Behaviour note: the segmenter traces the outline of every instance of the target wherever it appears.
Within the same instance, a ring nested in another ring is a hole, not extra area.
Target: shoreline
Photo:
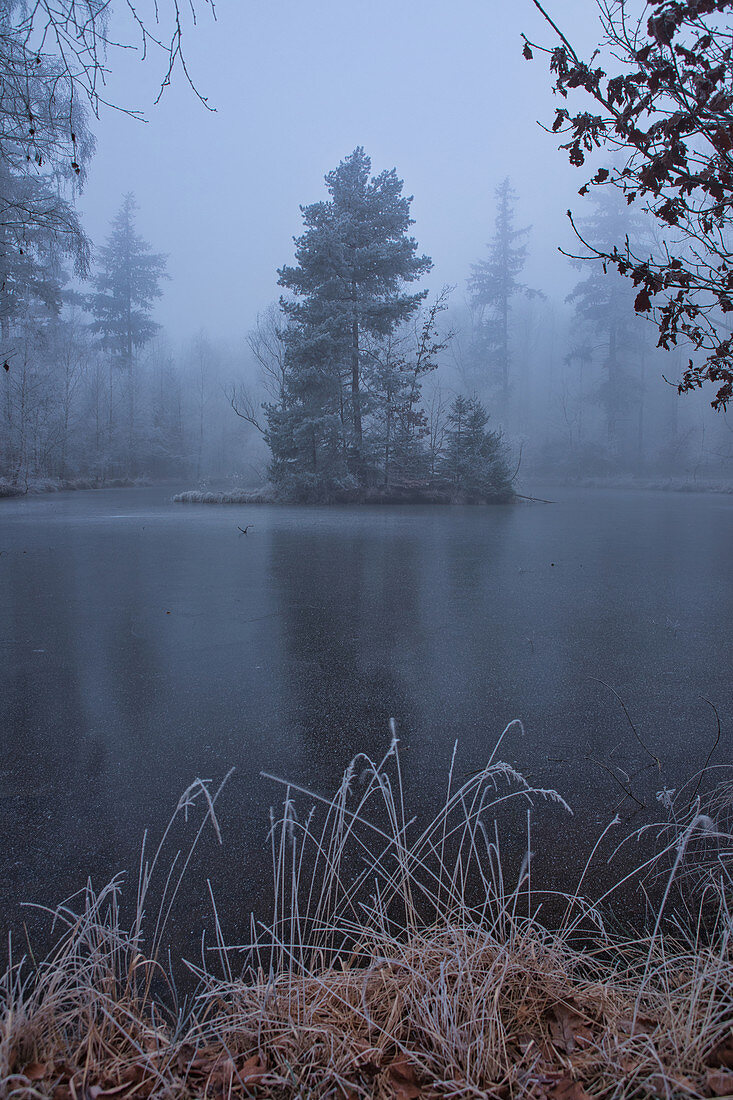
[[[309,501],[293,501],[280,499],[273,491],[265,489],[257,491],[238,490],[207,491],[189,490],[174,494],[172,503],[197,504],[265,504],[299,506],[348,505],[438,505],[442,506],[459,505],[477,505],[510,504],[519,499],[517,494],[493,498],[461,493],[453,493],[440,489],[410,489],[405,490],[397,489],[388,491],[377,489],[335,491],[328,499]]]
[[[24,488],[14,484],[4,478],[0,478],[0,499],[15,499],[26,496],[54,495],[61,492],[68,492],[102,490],[116,488],[149,488],[158,485],[170,484],[170,482],[157,482],[144,477],[139,478],[113,478],[103,481],[92,478],[59,479],[53,478],[41,478],[28,483]]]
[[[573,488],[662,492],[669,492],[729,495],[733,494],[733,482],[718,480],[702,481],[686,478],[643,478],[621,477],[574,478],[554,479],[550,475],[546,478],[538,476],[538,482],[549,488]]]
[[[533,494],[515,492],[511,497],[479,498],[464,494],[454,494],[438,489],[421,491],[412,489],[387,492],[380,490],[359,491],[347,490],[335,493],[330,500],[296,502],[280,500],[270,488],[252,489],[224,489],[215,490],[191,489],[174,493],[170,500],[174,503],[216,504],[364,504],[375,505],[433,504],[438,506],[508,504],[522,501],[556,503]],[[544,491],[559,489],[581,489],[605,491],[658,492],[703,495],[733,495],[733,483],[718,481],[696,481],[687,479],[623,478],[605,478],[559,479],[538,475],[537,480]],[[178,482],[169,478],[158,480],[143,477],[135,479],[114,478],[104,481],[88,478],[60,479],[39,479],[22,488],[0,477],[0,500],[15,499],[25,496],[52,496],[63,492],[102,491],[111,489],[162,488],[175,486]]]

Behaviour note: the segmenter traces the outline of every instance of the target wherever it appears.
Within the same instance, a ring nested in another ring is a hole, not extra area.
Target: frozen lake
[[[83,885],[90,872],[99,883],[121,868],[134,869],[144,826],[158,833],[183,789],[196,776],[219,778],[232,766],[237,769],[220,804],[225,845],[220,851],[209,837],[192,875],[211,879],[232,938],[242,937],[250,908],[261,905],[268,865],[267,810],[281,792],[258,775],[264,769],[329,792],[353,753],[387,748],[389,717],[397,719],[409,796],[416,808],[431,809],[442,797],[453,741],[459,738],[459,773],[482,765],[507,720],[522,718],[526,735],[509,737],[500,754],[544,786],[556,786],[579,811],[570,831],[549,827],[543,842],[549,863],[568,870],[579,860],[578,833],[610,819],[622,793],[606,768],[617,764],[631,776],[648,762],[608,684],[621,695],[643,739],[663,761],[663,775],[645,771],[631,786],[650,806],[663,783],[673,786],[703,763],[715,734],[714,702],[724,729],[715,760],[731,761],[733,602],[729,571],[733,544],[733,497],[668,493],[554,489],[554,504],[488,508],[205,506],[172,505],[169,491],[152,487],[0,501],[0,781],[3,842],[0,852],[0,899],[3,922],[17,929],[25,918],[20,900],[55,902]],[[204,887],[190,896],[175,933],[185,942],[208,910]],[[253,523],[246,538],[236,528]]]

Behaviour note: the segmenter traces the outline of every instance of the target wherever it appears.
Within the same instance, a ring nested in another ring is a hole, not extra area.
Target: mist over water
[[[595,837],[615,813],[640,822],[656,815],[655,791],[677,786],[702,765],[715,736],[715,719],[705,698],[716,701],[724,732],[717,760],[730,759],[731,694],[727,664],[733,618],[727,574],[733,524],[732,498],[718,495],[555,489],[556,504],[479,507],[316,508],[173,506],[168,491],[154,488],[83,493],[3,502],[0,625],[4,640],[0,683],[0,727],[5,731],[2,773],[2,911],[6,929],[41,921],[19,901],[55,902],[83,886],[89,873],[99,885],[121,869],[135,871],[143,829],[157,837],[183,790],[194,777],[219,779],[232,766],[237,769],[219,804],[225,846],[208,837],[192,872],[192,890],[171,934],[175,945],[189,947],[210,917],[203,880],[210,877],[231,942],[242,942],[250,910],[262,911],[269,873],[268,810],[284,793],[259,775],[263,770],[330,794],[351,757],[362,750],[376,756],[389,745],[389,718],[397,720],[409,806],[425,815],[441,803],[455,739],[459,775],[484,765],[507,721],[520,717],[526,732],[509,736],[500,754],[539,786],[556,787],[577,811],[573,821],[556,808],[536,807],[532,833],[543,854],[537,869],[571,886]],[[504,839],[509,854],[526,843],[524,811],[509,817]],[[662,772],[651,766],[610,688],[619,692],[643,741],[662,760]],[[647,811],[642,813],[609,776],[609,767],[622,768]]]

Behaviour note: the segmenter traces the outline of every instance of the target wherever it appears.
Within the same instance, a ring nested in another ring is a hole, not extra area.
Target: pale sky
[[[110,95],[127,106],[144,108],[149,121],[144,124],[107,110],[96,127],[98,148],[80,204],[88,231],[101,244],[125,191],[134,191],[139,204],[138,227],[156,251],[168,253],[170,276],[156,315],[176,342],[203,328],[214,338],[237,340],[252,326],[257,312],[278,295],[276,268],[292,260],[292,239],[301,229],[299,206],[324,198],[323,175],[360,144],[371,157],[374,171],[395,167],[413,202],[414,236],[435,263],[430,285],[458,284],[458,293],[492,233],[495,186],[508,174],[520,195],[519,224],[534,224],[526,281],[563,294],[574,278],[556,247],[571,241],[565,210],[584,210],[577,194],[585,173],[569,166],[554,137],[541,131],[536,120],[553,121],[553,104],[546,58],[524,61],[520,33],[552,45],[552,37],[530,0],[502,3],[497,0],[370,0],[369,4],[335,0],[218,0],[216,22],[201,8],[198,26],[185,38],[191,73],[217,113],[206,111],[179,75],[158,106],[153,107],[162,61],[153,57],[143,64],[131,53],[111,57]],[[590,43],[596,33],[595,5],[589,0],[548,0],[554,18],[570,35]]]

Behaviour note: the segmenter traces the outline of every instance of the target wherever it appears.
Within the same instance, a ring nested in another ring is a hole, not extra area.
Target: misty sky
[[[395,166],[413,200],[414,235],[435,263],[430,285],[456,284],[462,293],[471,262],[480,258],[493,229],[495,185],[508,174],[520,194],[519,225],[534,223],[526,281],[564,293],[576,277],[557,253],[557,243],[571,244],[565,209],[583,210],[577,190],[586,179],[582,170],[570,169],[554,138],[541,130],[536,120],[552,121],[553,106],[546,58],[522,59],[520,32],[552,45],[552,36],[529,0],[506,4],[497,0],[375,0],[358,4],[344,0],[218,1],[216,23],[202,8],[198,25],[185,39],[191,73],[217,113],[207,112],[179,75],[158,106],[151,106],[160,80],[162,57],[142,62],[132,53],[111,56],[110,95],[115,101],[147,110],[147,124],[107,110],[96,127],[98,149],[80,205],[92,239],[101,244],[124,191],[134,191],[140,206],[137,226],[155,249],[168,253],[171,277],[156,315],[176,341],[204,328],[211,337],[237,341],[252,325],[257,312],[278,295],[276,268],[293,259],[292,237],[301,230],[299,206],[324,197],[323,175],[360,143],[371,157],[374,172]],[[590,1],[550,0],[550,10],[562,27],[588,44],[596,33],[595,7]]]

